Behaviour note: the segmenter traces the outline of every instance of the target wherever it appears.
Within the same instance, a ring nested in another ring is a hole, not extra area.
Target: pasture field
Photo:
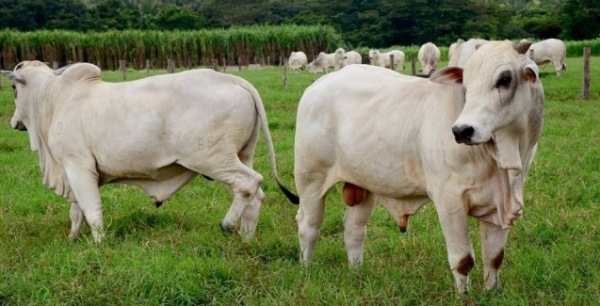
[[[569,71],[559,78],[550,66],[543,69],[542,79],[546,96],[544,132],[525,189],[523,218],[510,233],[501,274],[501,290],[483,291],[482,265],[480,261],[478,222],[471,220],[471,237],[477,254],[475,267],[471,274],[471,293],[467,300],[457,297],[453,278],[448,266],[446,248],[433,205],[427,205],[412,218],[406,233],[399,233],[391,216],[381,207],[377,207],[369,224],[364,263],[359,269],[349,269],[343,243],[343,216],[345,209],[338,186],[329,194],[321,236],[315,251],[314,263],[309,269],[300,265],[295,216],[297,207],[288,202],[272,178],[267,149],[262,133],[255,159],[255,169],[263,174],[266,197],[254,239],[245,243],[237,234],[222,232],[218,225],[233,199],[223,184],[199,177],[158,208],[139,188],[122,185],[109,185],[101,188],[107,237],[99,246],[92,243],[89,228],[84,226],[81,240],[71,242],[67,237],[70,227],[69,204],[43,185],[37,155],[30,151],[27,134],[12,130],[9,123],[14,107],[12,90],[7,78],[2,77],[3,88],[0,92],[0,305],[459,305],[466,302],[471,305],[597,305],[600,300],[600,162],[600,58],[592,58],[592,92],[590,101],[581,101],[582,58],[567,58]],[[235,72],[256,86],[263,98],[276,151],[279,171],[285,184],[293,189],[293,145],[296,107],[303,90],[320,75],[301,73],[288,75],[288,89],[282,89],[282,68],[272,68],[267,70]],[[120,72],[103,72],[103,80],[121,81]],[[128,79],[145,77],[145,72],[129,70]]]

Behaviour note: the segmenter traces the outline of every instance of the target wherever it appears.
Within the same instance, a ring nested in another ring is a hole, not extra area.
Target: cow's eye
[[[512,78],[510,77],[502,77],[497,81],[496,86],[497,88],[502,87],[508,87],[510,84],[512,80]]]

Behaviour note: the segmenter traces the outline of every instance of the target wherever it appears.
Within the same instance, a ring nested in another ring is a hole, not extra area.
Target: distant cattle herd
[[[296,122],[294,174],[298,196],[286,189],[278,177],[273,146],[261,97],[254,86],[242,78],[205,69],[149,77],[131,82],[111,83],[100,80],[100,68],[86,62],[55,69],[39,61],[22,61],[11,71],[1,71],[14,83],[16,108],[10,123],[13,128],[27,132],[32,150],[38,153],[44,184],[71,203],[71,238],[76,238],[84,221],[92,228],[93,239],[99,243],[104,237],[102,206],[99,186],[110,183],[124,183],[140,186],[159,205],[199,174],[226,184],[234,197],[231,207],[221,224],[222,229],[231,230],[240,219],[243,237],[249,239],[254,235],[265,194],[261,188],[263,177],[252,168],[255,148],[261,126],[266,138],[275,179],[288,199],[299,206],[296,216],[302,263],[310,264],[323,219],[325,197],[332,186],[343,182],[343,200],[347,205],[344,234],[349,264],[354,267],[362,262],[367,223],[372,213],[375,200],[379,200],[394,218],[400,231],[406,231],[409,218],[428,202],[434,203],[446,242],[449,264],[460,293],[468,293],[468,275],[474,264],[474,252],[468,236],[468,216],[480,219],[485,289],[496,286],[509,230],[522,215],[524,183],[541,135],[544,94],[537,67],[552,62],[558,75],[566,71],[564,43],[554,38],[536,43],[525,40],[519,41],[459,40],[450,47],[448,68],[437,69],[441,50],[431,42],[422,45],[418,53],[423,73],[428,79],[405,75],[385,68],[404,69],[405,54],[400,50],[368,50],[369,65],[362,65],[362,54],[340,48],[329,54],[320,52],[310,64],[304,51],[291,52],[288,64],[292,71],[304,70],[313,73],[338,72],[325,74],[307,88],[299,101]]]
[[[306,70],[311,73],[327,73],[331,68],[335,71],[352,64],[362,64],[362,55],[355,51],[346,51],[340,47],[330,54],[320,52],[313,61],[309,63],[307,55],[302,51],[291,52],[288,61],[288,65],[292,71]],[[558,75],[566,71],[565,59],[566,55],[566,46],[560,39],[549,39],[532,44],[526,55],[542,68],[549,63],[553,64]],[[467,41],[459,39],[450,45],[448,54],[449,66],[463,66],[478,47],[489,41],[481,39],[471,39]],[[368,54],[369,64],[380,67],[404,70],[405,54],[402,50],[391,50],[387,52],[381,52],[376,49],[369,49]],[[421,46],[418,52],[418,60],[421,66],[422,75],[429,76],[436,70],[438,63],[441,59],[441,52],[435,44],[428,42]],[[392,66],[390,62],[392,58],[394,62]]]

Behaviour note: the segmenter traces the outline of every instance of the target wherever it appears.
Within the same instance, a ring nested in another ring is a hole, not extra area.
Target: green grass
[[[218,225],[233,200],[223,184],[198,178],[157,209],[140,189],[122,185],[109,185],[102,188],[107,239],[98,245],[92,244],[89,229],[85,226],[80,241],[67,240],[70,224],[68,203],[42,185],[37,155],[30,151],[26,133],[11,130],[9,123],[14,107],[9,80],[3,77],[0,98],[0,305],[346,305],[458,305],[464,302],[456,296],[453,277],[449,270],[445,245],[433,205],[427,205],[412,219],[407,233],[399,234],[394,221],[382,207],[377,208],[370,222],[363,267],[353,270],[348,268],[343,242],[343,205],[339,185],[329,195],[321,237],[314,254],[315,264],[309,268],[300,266],[295,217],[297,207],[288,203],[272,179],[266,146],[262,135],[256,154],[255,168],[264,175],[266,197],[255,238],[245,243],[238,235],[222,232]],[[550,66],[543,69],[542,79],[546,95],[545,124],[538,152],[526,184],[524,217],[510,233],[505,260],[501,273],[503,290],[483,291],[477,223],[472,219],[471,238],[477,253],[476,266],[471,275],[471,304],[490,305],[596,305],[600,299],[600,187],[600,131],[597,127],[600,114],[600,92],[593,86],[591,100],[581,101],[581,58],[568,58],[568,74],[558,78]],[[301,73],[288,75],[289,87],[283,90],[281,67],[267,70],[235,72],[256,86],[263,97],[276,150],[280,175],[288,186],[293,187],[293,143],[296,107],[303,90],[320,75]],[[592,58],[593,81],[600,75],[599,58]],[[122,75],[117,72],[104,72],[104,80],[121,81]],[[145,77],[145,72],[129,70],[128,79]]]

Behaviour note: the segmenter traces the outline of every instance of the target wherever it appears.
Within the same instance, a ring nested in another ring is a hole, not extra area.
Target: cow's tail
[[[277,171],[275,152],[273,144],[268,125],[266,113],[262,100],[258,92],[249,82],[243,81],[240,85],[249,92],[250,92],[253,98],[255,105],[257,111],[259,116],[260,121],[268,146],[271,162],[272,169],[274,174],[274,177],[278,185],[281,190],[290,201],[291,203],[295,204],[299,204],[299,197],[293,193],[287,188],[282,183]]]

